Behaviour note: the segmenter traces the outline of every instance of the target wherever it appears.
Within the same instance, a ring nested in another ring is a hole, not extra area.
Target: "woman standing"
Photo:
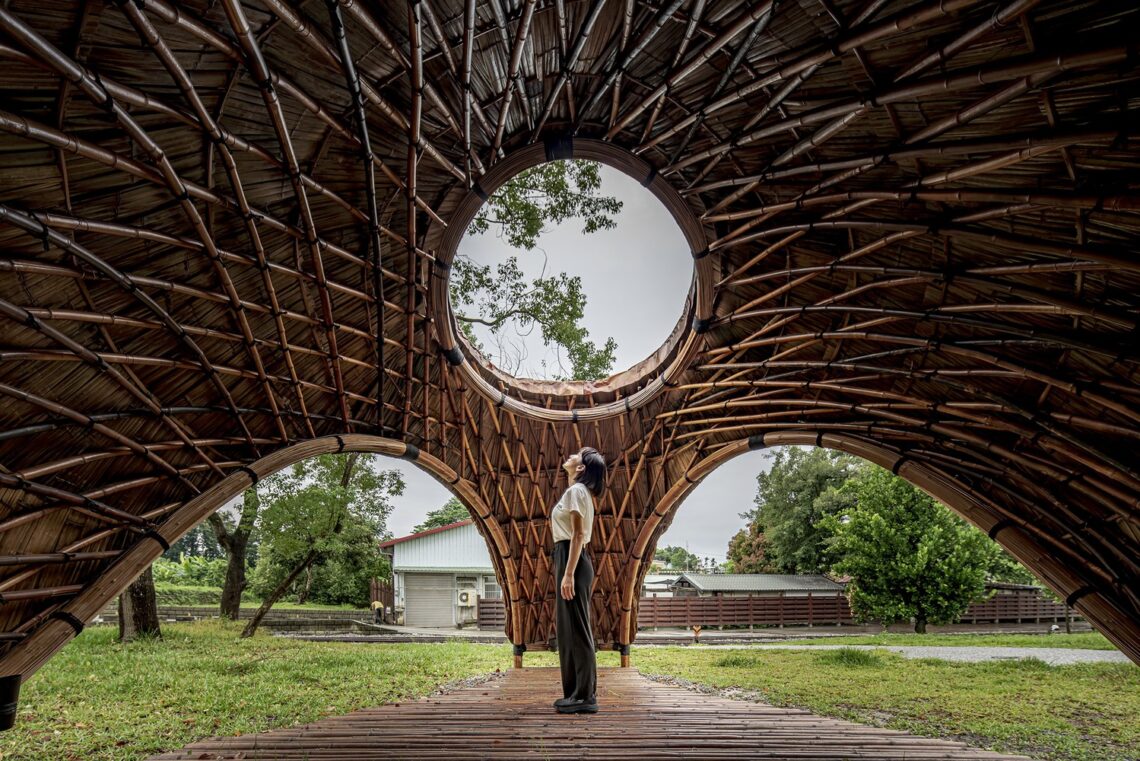
[[[597,449],[586,447],[567,458],[563,465],[571,483],[551,512],[551,521],[554,543],[552,558],[556,576],[560,581],[556,607],[556,630],[564,697],[553,703],[560,713],[597,713],[595,644],[591,627],[590,598],[594,572],[590,559],[582,550],[590,541],[595,514],[594,499],[602,494],[606,477],[606,462]]]

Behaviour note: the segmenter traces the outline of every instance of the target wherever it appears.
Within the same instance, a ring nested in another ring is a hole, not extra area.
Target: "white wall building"
[[[502,599],[502,590],[497,581],[485,540],[481,537],[471,519],[386,541],[378,546],[390,556],[393,574],[394,612],[396,622],[408,626],[448,628],[474,623],[476,619],[476,596],[486,599]],[[675,593],[671,587],[677,580],[679,573],[666,574],[646,574],[641,596],[670,597]]]
[[[501,593],[484,539],[479,534],[471,519],[380,543],[380,548],[388,553],[392,560],[395,614],[397,622],[410,626],[451,628],[474,622],[476,618],[476,596],[486,598],[501,598]]]

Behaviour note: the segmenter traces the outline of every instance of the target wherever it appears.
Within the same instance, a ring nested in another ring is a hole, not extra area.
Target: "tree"
[[[568,219],[579,218],[583,220],[582,232],[586,234],[617,226],[612,217],[621,211],[624,203],[616,198],[599,195],[601,187],[600,165],[596,162],[583,160],[559,160],[538,165],[522,172],[502,185],[487,201],[470,225],[469,232],[481,235],[496,226],[511,247],[532,250],[548,222],[558,224]]]
[[[827,552],[834,560],[833,571],[851,576],[847,591],[852,609],[859,621],[873,619],[886,624],[913,618],[916,633],[925,633],[927,624],[951,623],[974,601],[985,597],[986,572],[998,548],[987,536],[902,479],[876,466],[869,466],[840,490],[849,492],[855,503],[842,515],[830,514],[821,521],[832,536]]]
[[[860,465],[860,461],[848,455],[820,448],[783,447],[766,456],[774,460],[771,469],[757,476],[758,490],[755,499],[756,509],[741,516],[763,527],[765,555],[776,572],[805,574],[822,573],[827,570],[827,560],[822,553],[829,534],[820,522],[823,517],[840,512],[847,506],[845,494],[829,490],[841,486]]]
[[[762,524],[753,520],[750,524],[736,533],[729,542],[727,556],[728,573],[756,574],[777,572],[767,553],[767,538]]]
[[[580,325],[586,303],[580,278],[561,273],[546,277],[545,273],[527,282],[515,256],[493,269],[487,265],[478,265],[462,254],[455,258],[451,279],[452,306],[462,332],[475,347],[486,354],[471,326],[481,324],[488,328],[500,347],[494,361],[508,372],[517,373],[525,357],[521,346],[512,342],[505,329],[512,324],[518,336],[539,327],[544,344],[557,350],[555,377],[559,379],[595,380],[611,374],[617,345],[611,336],[599,347],[589,339],[589,332]],[[613,216],[623,208],[621,200],[600,194],[601,182],[598,163],[587,161],[554,161],[526,170],[504,184],[490,198],[468,228],[472,234],[483,234],[494,227],[511,247],[533,251],[547,223],[559,223],[572,218],[582,218],[584,234],[616,226]],[[565,350],[570,370],[563,364],[561,352]]]
[[[412,533],[419,533],[430,529],[448,525],[471,517],[469,512],[460,500],[453,496],[441,507],[428,513],[424,521],[414,527]]]
[[[208,521],[218,542],[224,550],[227,560],[227,571],[222,590],[220,606],[221,617],[237,621],[240,614],[241,596],[247,585],[247,553],[249,542],[253,534],[260,505],[260,501],[256,490],[251,488],[244,491],[241,509],[236,522],[220,510],[210,515]]]
[[[129,642],[139,637],[161,638],[161,630],[158,616],[156,596],[151,565],[146,568],[119,597],[118,606],[119,640],[123,642]]]
[[[992,582],[1033,585],[1044,586],[1033,575],[1029,570],[1006,551],[999,546],[999,551],[993,553],[991,561],[987,568],[987,580]]]
[[[653,558],[662,562],[668,567],[674,570],[697,572],[702,571],[702,562],[699,557],[682,547],[667,546],[656,550]]]
[[[195,527],[171,544],[170,549],[164,551],[162,558],[177,562],[183,557],[201,557],[211,560],[222,557],[223,553],[209,524],[202,524]]]
[[[261,525],[262,560],[258,563],[257,576],[268,579],[264,601],[242,633],[242,638],[251,636],[272,607],[292,586],[299,577],[313,566],[344,551],[346,542],[376,547],[378,537],[385,531],[386,521],[392,509],[390,498],[403,493],[404,483],[398,470],[379,470],[376,457],[354,453],[346,455],[326,454],[305,460],[263,482]]]

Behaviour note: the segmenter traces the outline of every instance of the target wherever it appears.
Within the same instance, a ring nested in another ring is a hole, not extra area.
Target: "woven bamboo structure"
[[[506,633],[519,648],[547,644],[554,631],[547,511],[563,485],[558,463],[579,445],[596,445],[614,466],[593,536],[595,634],[604,647],[625,647],[635,638],[637,591],[656,541],[692,487],[724,461],[756,447],[806,443],[855,453],[891,469],[934,495],[1003,544],[1135,660],[1140,661],[1140,149],[1140,7],[1132,0],[540,0],[80,2],[13,0],[0,6],[0,675],[30,675],[167,545],[256,480],[316,452],[363,450],[416,460],[466,502],[488,544],[507,599]],[[459,341],[447,297],[448,268],[469,219],[489,192],[522,168],[565,156],[599,159],[642,181],[674,214],[692,250],[695,272],[687,308],[664,347],[635,367],[599,383],[542,383],[505,377]]]

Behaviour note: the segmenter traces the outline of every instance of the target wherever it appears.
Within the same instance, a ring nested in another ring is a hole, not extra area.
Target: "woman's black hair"
[[[581,459],[584,469],[577,477],[576,481],[585,485],[594,496],[600,496],[604,490],[606,478],[606,462],[602,455],[595,449],[591,447],[584,447],[580,452]]]

